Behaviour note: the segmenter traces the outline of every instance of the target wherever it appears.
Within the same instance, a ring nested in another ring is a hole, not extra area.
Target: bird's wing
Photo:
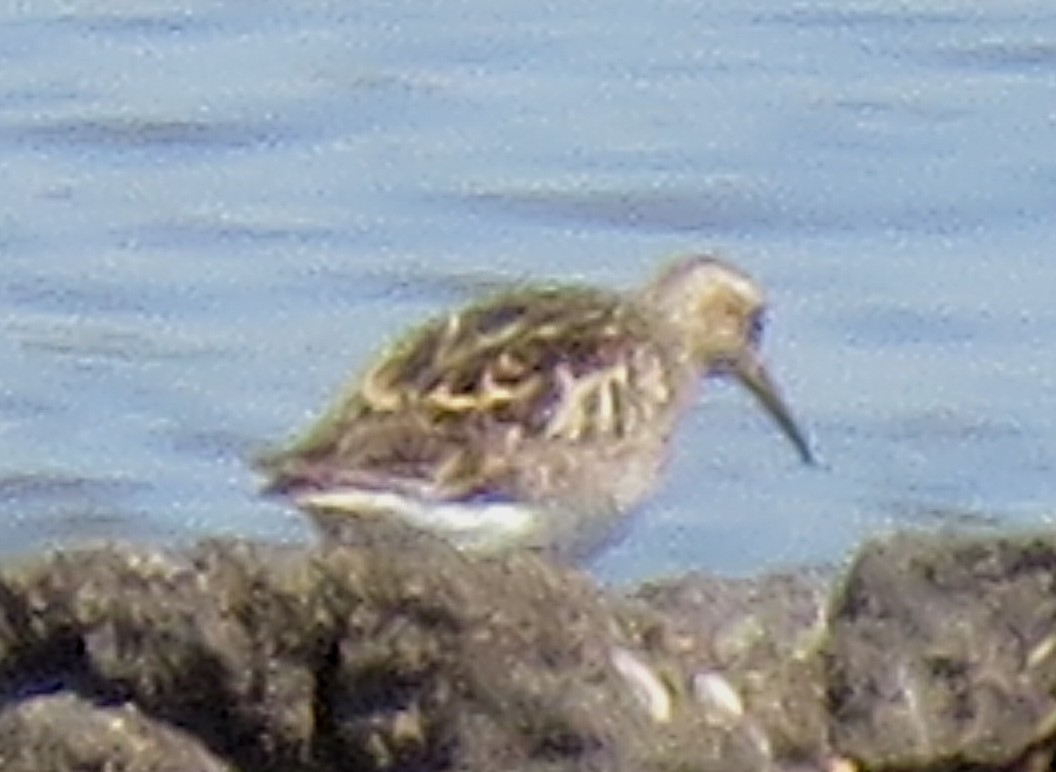
[[[509,293],[428,323],[401,340],[300,441],[263,464],[274,480],[273,488],[307,483],[319,487],[376,483],[377,487],[422,486],[430,497],[450,499],[503,490],[519,443],[535,441],[570,443],[615,440],[629,432],[631,422],[646,420],[639,397],[643,388],[653,389],[652,402],[671,398],[664,358],[656,347],[648,318],[619,296],[595,290],[562,288]]]

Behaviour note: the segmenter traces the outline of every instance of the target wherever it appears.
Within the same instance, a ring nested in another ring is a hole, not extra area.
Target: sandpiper
[[[403,337],[350,386],[323,417],[289,447],[259,459],[268,492],[287,495],[324,528],[345,517],[401,517],[405,524],[439,534],[466,551],[493,552],[522,547],[536,548],[568,561],[584,560],[622,533],[629,513],[656,487],[678,417],[693,403],[701,376],[729,374],[749,389],[807,464],[813,460],[809,444],[768,374],[759,353],[765,306],[761,288],[742,271],[712,256],[693,256],[670,263],[639,292],[623,293],[584,286],[539,286],[506,291],[428,322]]]

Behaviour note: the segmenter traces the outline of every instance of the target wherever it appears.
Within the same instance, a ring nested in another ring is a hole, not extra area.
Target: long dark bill
[[[754,352],[749,352],[740,358],[734,366],[734,372],[738,379],[754,396],[779,427],[788,440],[794,445],[804,463],[810,465],[814,464],[815,460],[806,437],[796,422],[759,356]]]

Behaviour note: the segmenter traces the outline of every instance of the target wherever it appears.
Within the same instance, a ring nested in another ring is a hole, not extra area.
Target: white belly
[[[575,562],[585,559],[602,547],[617,540],[626,531],[627,516],[613,512],[587,514],[554,508],[535,503],[483,499],[479,500],[432,502],[397,492],[349,488],[303,492],[297,498],[298,505],[314,513],[322,522],[324,532],[340,532],[327,526],[328,519],[396,517],[406,524],[443,538],[460,550],[478,554],[489,554],[518,549],[539,549],[563,560]]]

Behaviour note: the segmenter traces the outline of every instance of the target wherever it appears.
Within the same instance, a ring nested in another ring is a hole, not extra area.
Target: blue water
[[[13,3],[0,9],[0,546],[5,555],[101,537],[178,543],[217,533],[300,542],[312,535],[297,513],[259,497],[245,458],[302,426],[352,373],[404,326],[509,278],[558,277],[631,287],[671,253],[715,248],[759,277],[773,297],[767,351],[774,370],[825,462],[808,470],[737,389],[713,383],[680,434],[667,484],[642,513],[627,542],[601,560],[599,573],[619,581],[704,567],[738,574],[790,563],[839,560],[859,538],[898,526],[1048,524],[1056,505],[1056,9],[1043,2],[657,2],[338,2],[122,3]]]

